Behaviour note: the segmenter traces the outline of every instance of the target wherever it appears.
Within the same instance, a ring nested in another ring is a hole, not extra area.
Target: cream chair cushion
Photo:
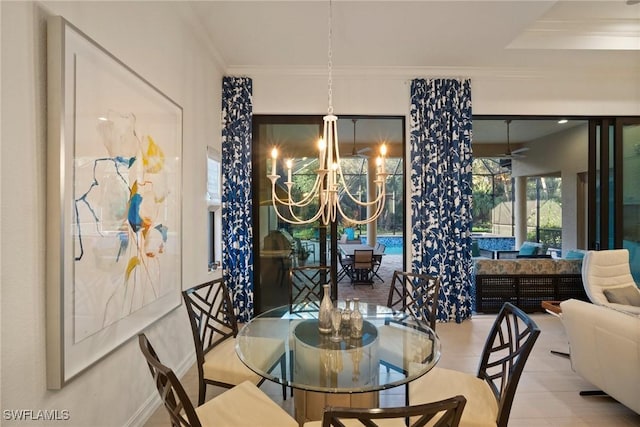
[[[205,361],[203,365],[203,371],[204,377],[231,384],[237,384],[243,381],[249,381],[256,384],[263,378],[246,366],[240,359],[235,350],[236,340],[229,338],[220,343],[205,355]],[[259,347],[262,351],[253,353],[251,363],[254,366],[262,366],[264,371],[268,371],[278,360],[284,353],[284,342],[278,339],[260,338],[253,337],[250,339],[260,341]]]
[[[414,405],[438,401],[462,394],[467,400],[461,419],[460,426],[467,427],[475,427],[496,426],[498,410],[498,403],[486,382],[473,375],[457,371],[435,367],[423,376],[409,383],[409,390],[410,404]]]
[[[238,385],[210,400],[203,405],[195,409],[203,427],[209,426],[226,427],[258,426],[263,427],[298,427],[298,423],[283,409],[252,383],[245,381]]]

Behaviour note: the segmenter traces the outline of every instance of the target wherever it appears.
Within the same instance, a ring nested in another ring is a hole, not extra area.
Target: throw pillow
[[[535,244],[530,242],[524,242],[520,248],[519,251],[519,255],[533,255],[537,254],[538,247],[539,246]]]
[[[626,286],[624,287],[608,289],[603,290],[604,295],[610,303],[614,303],[618,304],[636,306],[640,307],[640,293],[637,287],[633,286]]]
[[[576,250],[569,250],[566,255],[565,258],[566,259],[583,259],[584,257],[584,252]]]

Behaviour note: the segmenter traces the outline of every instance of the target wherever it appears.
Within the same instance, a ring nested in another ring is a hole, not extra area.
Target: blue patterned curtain
[[[412,268],[414,272],[435,275],[441,278],[438,314],[438,320],[460,322],[471,315],[472,308],[471,293],[471,240],[472,156],[471,143],[472,121],[470,79],[414,79],[411,85],[411,116],[410,121],[411,169],[411,220]]]
[[[252,173],[251,156],[252,134],[252,79],[244,77],[224,77],[222,87],[222,237],[223,250],[222,263],[224,279],[232,294],[233,301],[239,321],[248,321],[253,313],[253,261],[252,250],[253,246],[251,177]]]

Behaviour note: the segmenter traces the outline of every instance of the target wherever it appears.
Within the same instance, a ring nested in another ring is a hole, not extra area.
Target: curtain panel
[[[252,79],[245,77],[233,77],[225,76],[222,85],[222,234],[223,254],[222,259],[223,277],[231,293],[238,320],[242,322],[248,321],[253,313],[253,263],[252,192],[252,170],[251,157],[252,135]]]
[[[472,269],[471,253],[472,201],[472,157],[471,140],[472,126],[470,79],[414,79],[411,84],[410,136],[411,164],[410,188],[411,192],[411,220],[412,270],[418,273],[434,275],[441,278],[438,313],[438,320],[460,322],[471,315],[472,309],[471,273]]]

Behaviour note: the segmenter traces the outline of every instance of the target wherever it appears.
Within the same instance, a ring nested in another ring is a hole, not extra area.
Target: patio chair
[[[354,250],[352,273],[352,284],[355,288],[355,285],[364,284],[373,286],[372,274],[373,268],[373,250]]]
[[[373,277],[377,277],[382,282],[384,282],[383,278],[378,274],[378,271],[381,266],[382,261],[383,257],[382,255],[374,255],[373,273]],[[384,254],[384,253],[386,249],[386,245],[381,243],[377,243],[374,252],[378,254]]]
[[[284,410],[267,395],[250,382],[246,381],[219,395],[204,404],[194,408],[183,386],[173,371],[161,362],[145,334],[138,334],[140,348],[145,358],[156,387],[161,398],[164,406],[168,411],[172,427],[199,427],[203,426],[234,427],[263,425],[293,427],[297,427],[298,423]]]
[[[355,425],[363,425],[371,427],[382,426],[401,426],[418,427],[428,425],[434,427],[458,427],[466,402],[466,398],[462,396],[456,396],[436,402],[412,406],[367,409],[363,408],[347,408],[329,407],[325,408],[322,421],[305,422],[304,427],[341,427]],[[411,418],[410,424],[404,423]]]
[[[338,260],[340,265],[340,269],[337,275],[337,281],[339,282],[347,276],[351,280],[353,272],[353,258],[344,256],[339,250],[338,252]]]
[[[203,405],[205,398],[207,385],[213,385],[227,388],[231,388],[245,381],[249,381],[260,386],[265,379],[247,368],[239,358],[235,350],[235,338],[238,332],[238,328],[236,318],[228,291],[222,278],[193,287],[182,292],[189,318],[195,347],[199,381],[198,405]],[[275,366],[280,363],[281,369],[285,369],[284,341],[264,339],[262,356],[265,366]],[[286,399],[286,387],[282,385],[283,397]]]
[[[436,367],[426,374],[410,383],[410,401],[412,405],[439,400],[449,396],[461,394],[467,397],[467,404],[460,423],[461,426],[488,426],[507,427],[510,412],[518,383],[529,355],[541,331],[534,321],[520,309],[509,303],[504,303],[495,320],[484,346],[477,375]]]

